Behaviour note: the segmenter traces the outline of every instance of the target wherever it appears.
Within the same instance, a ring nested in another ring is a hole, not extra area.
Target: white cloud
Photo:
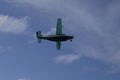
[[[108,61],[115,64],[120,64],[120,51],[117,52],[111,55],[110,59]]]
[[[80,59],[80,55],[78,54],[69,54],[65,55],[61,55],[57,57],[54,59],[56,63],[62,63],[60,62],[67,64],[71,63]]]
[[[58,8],[61,8],[59,6],[63,7],[64,6],[66,5],[62,5],[66,3],[63,2],[67,2],[68,4],[69,0],[68,2],[63,0],[59,1],[60,0],[26,0],[22,1],[18,0],[10,0],[12,1],[6,0],[7,1],[10,3],[17,4],[19,5],[20,3],[21,5],[22,6],[27,4],[33,6],[37,8],[43,8],[49,10],[55,10],[56,9],[58,12]],[[56,5],[57,7],[55,9],[55,7]],[[59,4],[60,3],[62,2],[62,4]]]
[[[18,78],[20,79],[16,79],[19,80],[32,80],[28,78]]]
[[[98,68],[90,66],[83,66],[83,69],[82,70],[86,72],[96,71],[100,70]]]
[[[43,35],[47,35],[56,34],[56,28],[51,28],[47,33],[43,33]]]
[[[11,46],[6,46],[0,45],[0,53],[2,53],[12,50],[14,48]]]
[[[111,75],[120,73],[120,66],[116,65],[114,65],[109,67],[108,68],[108,72],[107,70],[106,75]]]
[[[27,28],[28,26],[28,22],[27,19],[29,18],[25,17],[20,19],[10,16],[6,15],[0,15],[0,32],[12,33],[17,34],[24,32]]]

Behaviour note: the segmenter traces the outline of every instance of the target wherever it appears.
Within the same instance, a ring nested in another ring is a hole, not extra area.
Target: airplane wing
[[[56,41],[56,46],[57,50],[60,50],[61,48],[61,42],[59,40],[57,43]]]
[[[63,19],[59,18],[57,20],[56,33],[56,35],[58,35],[62,34],[62,20]]]
[[[62,20],[63,19],[59,18],[57,20],[56,33],[56,35],[61,35],[62,33]],[[57,40],[56,45],[57,50],[60,50],[61,48],[61,43],[62,42],[58,41]]]

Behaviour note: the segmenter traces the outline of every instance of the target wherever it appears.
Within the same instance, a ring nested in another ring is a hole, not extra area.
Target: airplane
[[[63,19],[59,18],[57,20],[56,30],[56,34],[50,35],[41,35],[41,31],[37,31],[36,33],[36,37],[37,37],[39,43],[41,43],[41,39],[52,41],[56,42],[56,46],[57,50],[60,50],[61,48],[61,42],[63,41],[67,41],[68,40],[73,41],[71,40],[75,37],[69,35],[63,34],[62,33],[62,20]]]

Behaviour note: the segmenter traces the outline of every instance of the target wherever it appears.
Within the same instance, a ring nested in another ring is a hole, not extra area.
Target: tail
[[[39,43],[41,43],[41,39],[42,35],[41,36],[41,31],[37,31],[36,33],[36,37],[37,37]]]

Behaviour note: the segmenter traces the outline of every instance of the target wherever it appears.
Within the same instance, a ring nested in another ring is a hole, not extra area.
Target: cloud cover
[[[9,33],[18,34],[23,32],[27,29],[28,25],[28,20],[27,19],[29,18],[25,17],[24,17],[20,19],[10,16],[6,15],[0,15],[0,32],[4,32]]]
[[[76,38],[74,40],[73,46],[77,46],[76,47],[72,47],[74,53],[77,53],[84,57],[89,57],[89,58],[109,63],[114,65],[118,67],[120,67],[120,52],[119,48],[120,44],[120,34],[119,36],[120,28],[119,29],[120,22],[119,24],[120,18],[120,1],[116,0],[118,1],[106,0],[107,1],[99,0],[26,0],[22,1],[18,0],[11,0],[13,4],[28,4],[32,6],[40,9],[44,9],[47,11],[55,12],[63,15],[63,17],[65,24],[64,23],[65,28],[75,35]],[[65,61],[65,63],[68,59],[65,54],[64,59],[62,55],[62,59],[59,60],[60,57],[57,57],[59,61]]]
[[[59,56],[54,59],[55,61],[55,63],[60,63],[61,62],[67,64],[74,63],[72,62],[76,61],[80,59],[80,55],[78,54],[66,54],[68,55],[63,55]]]
[[[4,53],[5,52],[11,51],[13,48],[12,46],[6,46],[0,45],[0,54]]]
[[[19,80],[32,80],[28,78],[18,78],[20,79],[16,79]]]

